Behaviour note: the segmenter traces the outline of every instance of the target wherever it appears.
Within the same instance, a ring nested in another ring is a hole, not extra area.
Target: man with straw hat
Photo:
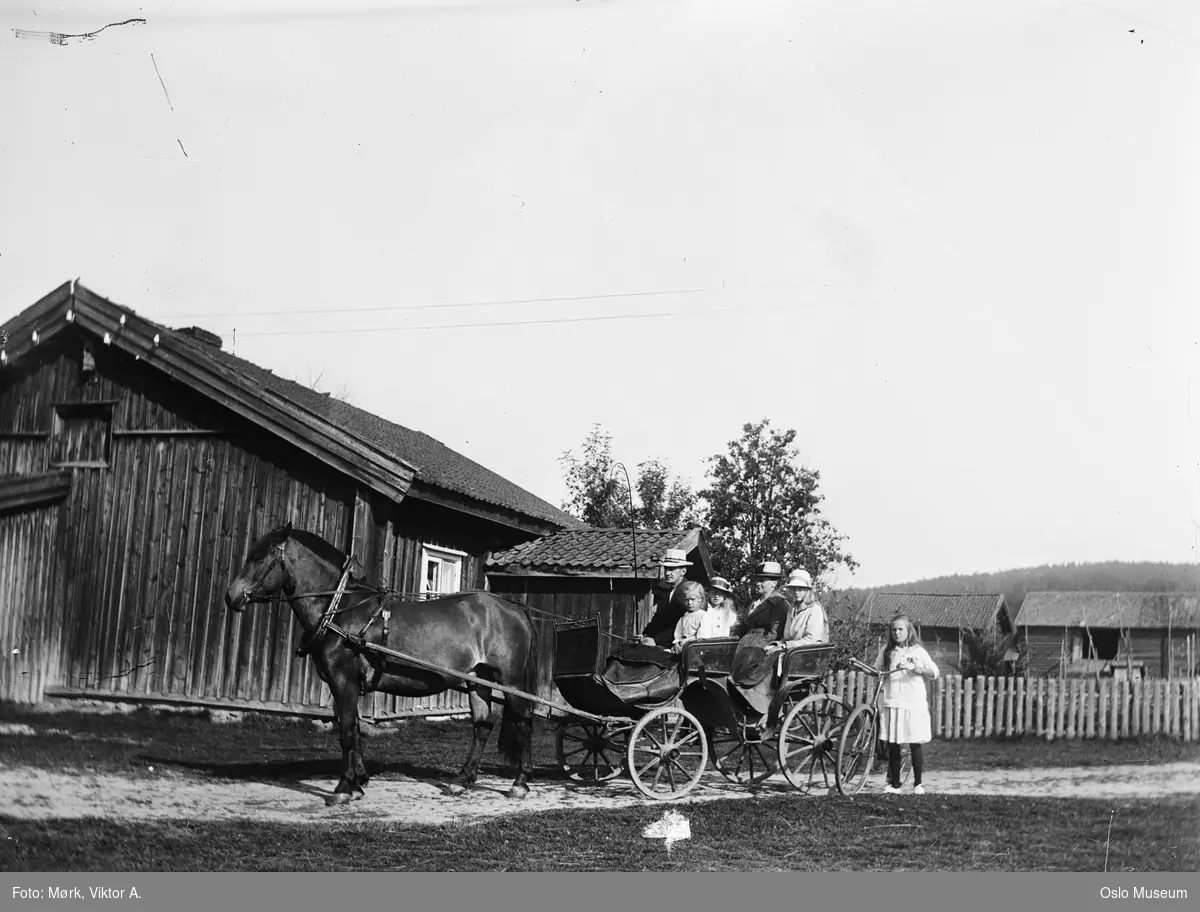
[[[667,549],[660,562],[663,577],[654,585],[652,592],[656,611],[642,633],[641,644],[669,649],[672,644],[676,625],[688,609],[680,594],[680,583],[684,580],[687,570],[691,565],[687,552],[681,549]]]

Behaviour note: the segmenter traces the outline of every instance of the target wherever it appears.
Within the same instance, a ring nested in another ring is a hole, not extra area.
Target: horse
[[[361,746],[358,701],[362,694],[376,691],[406,697],[427,697],[455,688],[468,690],[472,725],[472,741],[465,762],[445,791],[457,795],[476,781],[478,765],[492,731],[492,688],[412,664],[365,646],[377,644],[446,670],[464,673],[529,694],[536,693],[537,642],[535,629],[522,607],[484,591],[466,592],[426,601],[400,601],[385,590],[369,588],[360,580],[347,581],[351,559],[316,534],[293,528],[289,522],[259,538],[251,547],[245,564],[230,583],[224,597],[228,609],[241,613],[250,602],[268,602],[283,595],[305,631],[300,651],[310,655],[318,675],[330,688],[343,758],[341,777],[328,804],[341,804],[364,797],[368,776]],[[528,795],[532,766],[533,700],[505,691],[498,743],[499,754],[518,771],[507,796],[518,800]],[[326,629],[333,620],[348,636]],[[336,606],[331,604],[340,588],[344,590]]]

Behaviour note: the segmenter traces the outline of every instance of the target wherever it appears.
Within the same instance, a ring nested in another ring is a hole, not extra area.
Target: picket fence
[[[1114,739],[1154,735],[1172,736],[1186,741],[1200,740],[1200,678],[1146,679],[1084,678],[964,677],[952,675],[942,676],[928,688],[933,737],[949,740],[973,738],[1017,736],[1075,739]],[[830,693],[849,706],[872,700],[876,679],[859,672],[840,672],[831,675],[827,683]]]

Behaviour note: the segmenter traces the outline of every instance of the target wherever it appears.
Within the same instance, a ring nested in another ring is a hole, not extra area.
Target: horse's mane
[[[341,568],[345,561],[347,555],[319,536],[314,533],[285,525],[277,528],[260,537],[251,547],[248,560],[259,560],[266,556],[268,549],[283,542],[289,537],[311,550],[319,557]]]

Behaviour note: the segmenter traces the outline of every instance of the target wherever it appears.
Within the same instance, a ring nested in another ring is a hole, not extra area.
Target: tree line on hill
[[[957,574],[877,587],[844,590],[840,595],[855,605],[862,605],[871,592],[938,594],[1002,594],[1015,615],[1027,593],[1033,591],[1174,592],[1200,592],[1200,564],[1107,561],[1102,562],[1051,564],[987,573]]]

